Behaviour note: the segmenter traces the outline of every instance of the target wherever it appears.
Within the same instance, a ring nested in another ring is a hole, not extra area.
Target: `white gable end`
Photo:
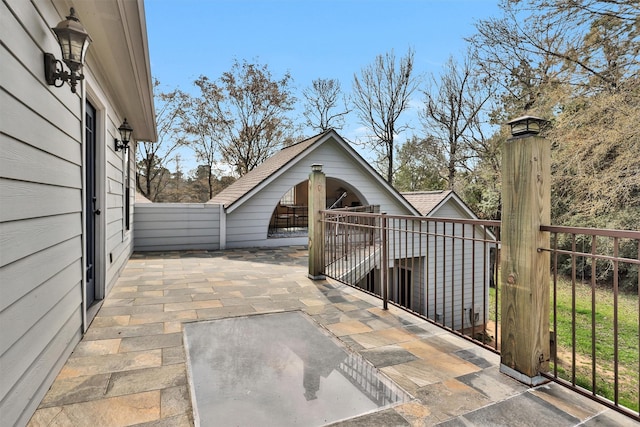
[[[344,150],[335,139],[331,138],[299,158],[296,162],[270,181],[226,216],[226,233],[227,247],[263,246],[273,244],[283,244],[283,239],[267,242],[267,234],[271,214],[282,197],[291,187],[308,180],[312,164],[322,164],[325,176],[343,181],[355,189],[367,204],[379,205],[381,212],[402,215],[413,215],[411,211],[402,200],[386,188],[355,158]],[[306,237],[298,243],[306,243]]]

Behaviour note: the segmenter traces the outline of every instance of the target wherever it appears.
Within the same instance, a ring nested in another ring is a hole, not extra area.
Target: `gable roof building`
[[[414,207],[403,199],[397,191],[376,171],[334,130],[329,130],[298,143],[282,149],[257,167],[212,198],[209,203],[222,204],[228,211],[232,211],[240,204],[263,189],[282,175],[301,164],[308,167],[304,171],[307,178],[312,164],[318,163],[323,165],[323,170],[327,176],[342,180],[349,177],[349,171],[341,171],[340,166],[348,166],[353,171],[357,170],[368,175],[368,179],[389,196],[402,206],[401,210],[413,213],[417,213]],[[323,147],[332,147],[323,151]]]
[[[411,192],[405,192],[401,193],[420,213],[423,216],[427,216],[435,210],[437,210],[437,207],[442,204],[445,200],[452,192],[451,190],[437,190],[433,191]]]
[[[282,149],[227,187],[211,199],[208,203],[215,204],[222,204],[225,208],[229,208],[249,193],[255,189],[285,167],[289,163],[295,161],[296,158],[320,139],[325,134],[323,133],[307,139]]]
[[[313,164],[321,164],[327,179],[327,207],[332,206],[343,195],[347,194],[340,202],[341,206],[378,205],[382,211],[390,214],[419,215],[418,211],[391,186],[333,129],[282,149],[218,194],[205,204],[139,204],[136,209],[136,224],[135,249],[141,251],[200,249],[210,250],[231,248],[300,245],[306,245],[308,241],[306,230],[308,195],[308,178]],[[300,232],[293,234],[273,234],[274,219],[282,218],[283,225],[300,225]],[[287,203],[282,202],[286,193],[292,196]]]
[[[467,219],[479,219],[475,214],[453,190],[434,190],[432,191],[406,192],[401,193],[403,197],[417,209],[422,216],[431,217],[466,218]]]
[[[295,187],[305,190],[312,164],[321,164],[327,179],[327,207],[337,200],[340,194],[347,193],[344,203],[348,205],[379,205],[382,211],[392,214],[419,215],[418,211],[408,202],[367,163],[336,131],[330,130],[283,149],[228,187],[212,199],[208,204],[221,204],[224,209],[224,234],[220,247],[279,246],[294,244],[307,244],[307,237],[269,239],[268,232],[271,219],[284,194]],[[307,205],[306,192],[301,190],[301,197],[294,204]]]

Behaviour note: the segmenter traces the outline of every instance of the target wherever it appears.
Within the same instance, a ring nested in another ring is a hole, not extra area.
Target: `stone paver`
[[[193,418],[183,339],[184,323],[261,313],[302,310],[352,350],[357,352],[415,398],[410,402],[334,424],[341,427],[359,426],[502,425],[517,426],[542,425],[637,425],[630,419],[552,383],[531,389],[499,373],[499,356],[393,306],[386,312],[377,298],[333,281],[312,281],[307,278],[307,250],[302,247],[134,254],[82,340],[64,366],[28,426],[193,426]]]

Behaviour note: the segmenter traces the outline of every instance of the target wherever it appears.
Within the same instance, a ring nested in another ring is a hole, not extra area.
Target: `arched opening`
[[[308,235],[308,179],[290,188],[281,198],[273,210],[269,224],[268,238],[297,237],[303,237]],[[336,178],[327,177],[326,181],[327,191],[325,207],[332,209],[367,205],[366,200],[359,191],[344,181]]]
[[[327,208],[334,209],[339,208],[363,206],[368,205],[367,201],[359,191],[346,182],[336,178],[327,177],[326,183],[327,189],[326,198],[327,196],[326,204]]]
[[[289,237],[300,237],[308,235],[308,179],[290,188],[281,198],[274,209],[269,223],[268,238]]]

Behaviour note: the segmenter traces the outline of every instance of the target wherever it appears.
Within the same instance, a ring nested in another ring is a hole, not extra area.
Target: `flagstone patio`
[[[499,372],[499,356],[395,307],[384,311],[380,300],[347,286],[331,281],[313,281],[307,278],[307,250],[303,247],[198,252],[138,253],[133,255],[84,337],[66,363],[30,421],[29,426],[191,426],[194,422],[183,337],[184,323],[258,314],[297,310],[308,315],[351,350],[358,353],[413,397],[409,402],[333,424],[337,426],[513,426],[638,425],[626,417],[553,383],[530,389]],[[218,425],[215,420],[202,420],[202,425]]]

